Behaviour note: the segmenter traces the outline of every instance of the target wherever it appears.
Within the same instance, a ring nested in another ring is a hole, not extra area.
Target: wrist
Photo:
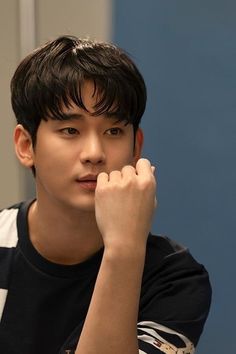
[[[130,263],[134,263],[135,262],[139,263],[143,263],[145,259],[146,253],[146,242],[135,242],[131,242],[127,240],[122,242],[118,241],[104,245],[104,256],[107,260],[114,261]]]

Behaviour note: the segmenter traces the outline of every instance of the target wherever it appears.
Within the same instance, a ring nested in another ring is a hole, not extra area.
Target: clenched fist
[[[95,207],[96,221],[103,238],[105,248],[123,246],[137,247],[139,243],[142,245],[146,244],[147,237],[150,230],[153,213],[156,203],[156,183],[154,175],[154,169],[147,159],[139,159],[135,168],[130,165],[123,167],[121,171],[113,171],[109,174],[103,172],[99,174],[97,181],[97,186],[95,194]]]

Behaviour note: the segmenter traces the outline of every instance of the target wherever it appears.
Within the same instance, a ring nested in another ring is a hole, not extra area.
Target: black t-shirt
[[[103,248],[88,260],[77,265],[67,266],[52,263],[42,257],[35,249],[29,239],[27,218],[28,208],[31,202],[25,202],[1,211],[0,216],[0,352],[6,354],[73,354],[76,348],[89,306],[97,276],[103,255]],[[192,354],[201,334],[208,314],[211,297],[211,289],[207,272],[204,267],[196,262],[187,250],[165,237],[150,235],[148,238],[145,264],[142,283],[137,329],[139,342],[140,354],[176,353],[178,348],[182,348],[178,354]]]

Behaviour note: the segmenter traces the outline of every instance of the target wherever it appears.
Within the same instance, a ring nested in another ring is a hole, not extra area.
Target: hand
[[[102,235],[105,247],[136,247],[139,243],[145,245],[147,237],[150,230],[153,213],[156,203],[155,191],[156,189],[156,183],[154,175],[154,169],[147,159],[141,159],[137,161],[136,168],[132,166],[124,166],[121,171],[113,171],[109,174],[103,172],[99,174],[97,181],[97,187],[95,193],[95,211],[97,224]]]

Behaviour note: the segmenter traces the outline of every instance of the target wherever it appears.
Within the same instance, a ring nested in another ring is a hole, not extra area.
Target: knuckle
[[[146,165],[146,163],[150,164],[149,160],[146,158],[140,158],[138,161],[138,163],[142,163],[140,164],[145,163]]]
[[[116,176],[120,176],[120,171],[116,170],[112,170],[114,171],[111,171],[109,175],[111,177],[109,178]]]
[[[127,165],[122,168],[122,173],[129,172],[135,172],[135,168],[134,167],[130,165]]]

